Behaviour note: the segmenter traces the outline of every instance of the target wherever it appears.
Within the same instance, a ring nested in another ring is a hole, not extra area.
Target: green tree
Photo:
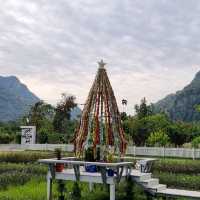
[[[185,143],[187,143],[191,141],[192,137],[191,130],[192,126],[190,124],[182,122],[173,122],[173,124],[172,122],[168,128],[168,134],[170,138],[171,143],[175,145],[176,146],[181,146]]]
[[[168,135],[162,130],[158,130],[158,131],[151,133],[147,140],[147,144],[150,146],[158,146],[156,147],[167,146],[165,145],[169,144],[169,140],[170,140]]]
[[[37,132],[37,138],[36,138],[38,143],[48,143],[48,134],[52,134],[53,132],[53,126],[52,124],[55,113],[55,110],[53,106],[42,101],[40,101],[31,107],[31,108],[28,114],[29,115],[24,116],[22,122],[24,124],[28,125],[32,125],[36,126]]]
[[[120,113],[121,117],[121,120],[124,121],[128,119],[128,117],[126,113],[127,112],[122,112]]]
[[[134,144],[138,145],[136,146],[141,146],[145,145],[147,139],[151,133],[157,131],[161,129],[168,133],[168,128],[172,122],[169,119],[166,114],[157,114],[153,115],[150,115],[140,119],[137,117],[130,117],[126,120],[123,123],[123,127],[125,132],[128,136],[128,138],[132,138]]]
[[[192,147],[197,148],[199,148],[200,146],[200,136],[197,137],[192,140]]]
[[[49,119],[43,118],[45,119],[42,119],[40,123],[41,123],[41,127],[38,129],[37,134],[37,141],[40,143],[49,143],[49,139],[50,135],[53,135],[54,133],[54,131],[52,121],[49,120]]]
[[[47,104],[43,101],[38,101],[40,102],[35,103],[35,105],[31,107],[31,108],[28,115],[23,117],[23,124],[32,125],[36,126],[37,129],[40,129],[42,126],[45,118],[46,119],[50,121],[52,121],[53,120],[55,111],[53,106],[49,104]]]
[[[73,96],[67,96],[66,94],[62,94],[62,98],[60,102],[57,105],[55,110],[56,110],[55,116],[53,122],[55,132],[56,131],[60,133],[66,133],[66,124],[69,123],[69,122],[71,118],[71,113],[72,109],[76,107],[78,105],[75,102],[75,97]]]
[[[140,105],[136,104],[135,107],[136,114],[139,119],[141,119],[152,114],[153,110],[152,112],[152,107],[151,105],[147,105],[147,102],[145,96],[141,101]]]

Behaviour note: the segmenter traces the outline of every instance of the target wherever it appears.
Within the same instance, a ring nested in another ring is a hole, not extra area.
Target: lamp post
[[[125,113],[126,113],[126,109],[125,109],[127,105],[128,101],[126,99],[122,99],[123,111]]]

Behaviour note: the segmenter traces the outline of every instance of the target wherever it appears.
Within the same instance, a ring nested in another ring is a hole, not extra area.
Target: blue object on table
[[[86,172],[95,173],[97,172],[97,166],[95,165],[86,165],[85,168]]]
[[[109,177],[110,175],[110,177],[114,176],[114,170],[112,169],[107,169],[107,173]]]

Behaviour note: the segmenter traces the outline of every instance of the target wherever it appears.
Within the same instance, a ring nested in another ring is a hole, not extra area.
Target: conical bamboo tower
[[[105,67],[104,68],[105,64],[102,59],[99,63],[99,68],[95,79],[91,89],[88,96],[86,103],[83,110],[82,115],[79,126],[75,134],[74,147],[75,145],[75,152],[77,156],[82,154],[87,147],[92,147],[95,153],[98,147],[106,149],[104,148],[114,147],[114,152],[119,154],[119,157],[125,153],[126,147],[127,142],[126,142],[124,133],[121,122],[120,112],[119,112],[115,96],[108,77]]]

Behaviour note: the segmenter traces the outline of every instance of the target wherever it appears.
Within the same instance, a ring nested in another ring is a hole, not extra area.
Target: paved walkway
[[[175,189],[170,189],[168,188],[158,193],[165,195],[170,196],[185,197],[194,198],[200,199],[200,192],[196,191],[183,190]]]

